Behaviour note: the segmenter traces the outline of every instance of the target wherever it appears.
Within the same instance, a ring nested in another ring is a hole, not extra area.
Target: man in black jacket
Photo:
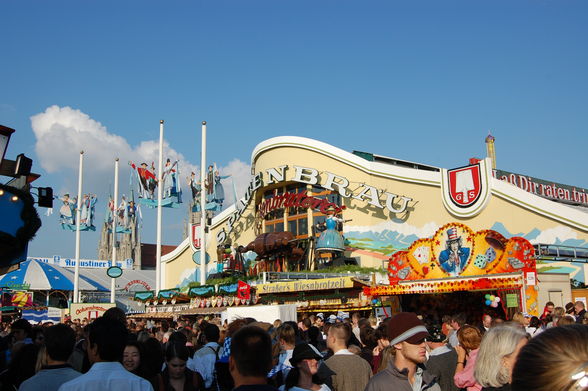
[[[455,384],[454,380],[455,368],[457,364],[457,354],[454,348],[453,348],[446,343],[446,338],[441,331],[441,327],[437,325],[428,327],[429,335],[427,339],[427,344],[430,350],[429,358],[426,364],[428,371],[437,377],[437,380],[442,391],[458,391],[459,389]]]

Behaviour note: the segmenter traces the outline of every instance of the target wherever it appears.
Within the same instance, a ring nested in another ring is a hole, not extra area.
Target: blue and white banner
[[[115,265],[112,264],[112,261],[108,260],[96,260],[80,259],[80,267],[85,268],[107,268],[112,266],[117,266],[123,269],[133,269],[133,259],[130,258],[123,261],[117,261]],[[40,257],[28,257],[27,260],[36,260],[36,261],[52,265],[68,268],[74,268],[76,263],[75,259],[67,258],[63,258],[57,255],[50,258]]]

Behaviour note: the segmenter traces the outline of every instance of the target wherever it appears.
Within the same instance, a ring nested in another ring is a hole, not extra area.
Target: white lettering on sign
[[[294,173],[292,181],[312,185],[317,185],[332,191],[337,191],[341,196],[346,198],[351,197],[381,209],[387,208],[391,213],[397,214],[405,212],[412,197],[402,196],[364,184],[354,191],[349,190],[350,181],[346,178],[327,171],[321,173],[313,168],[293,165]],[[236,211],[227,219],[226,227],[217,232],[217,245],[223,244],[234,228],[236,223],[248,206],[256,190],[263,186],[263,177],[260,171],[251,180],[244,198],[239,200],[236,204]],[[307,197],[304,193],[288,194],[272,198],[272,205],[266,203],[262,204],[267,211],[274,209],[274,204],[289,202],[296,197],[306,197],[300,207],[309,207],[316,208],[311,197]],[[270,168],[265,171],[268,176],[267,184],[279,183],[286,180],[287,165],[283,165],[276,168]],[[302,202],[302,198],[298,201]]]
[[[108,268],[114,266],[118,266],[122,269],[132,269],[133,265],[133,259],[128,258],[124,261],[117,261],[115,265],[109,260],[94,260],[80,259],[80,267],[85,268]],[[36,257],[27,257],[27,260],[35,260],[35,261],[58,266],[62,267],[71,268],[75,267],[76,262],[75,259],[67,258],[63,258],[59,256],[53,256],[52,258]]]

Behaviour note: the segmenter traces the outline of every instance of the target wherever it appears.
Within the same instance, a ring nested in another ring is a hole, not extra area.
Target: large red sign
[[[248,300],[251,296],[250,295],[251,286],[248,284],[242,281],[238,281],[237,296],[240,299]]]
[[[480,196],[482,191],[481,184],[481,173],[479,164],[468,166],[451,170],[448,171],[449,194],[452,202],[459,207],[467,207],[475,203]]]

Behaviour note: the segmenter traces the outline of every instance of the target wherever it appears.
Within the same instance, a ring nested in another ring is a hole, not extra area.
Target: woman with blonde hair
[[[513,368],[520,350],[528,342],[528,334],[517,324],[512,323],[495,327],[489,330],[485,335],[478,352],[474,375],[477,381],[482,387],[482,391],[511,391],[510,386]]]
[[[477,327],[466,325],[460,328],[457,332],[457,335],[459,343],[455,348],[458,357],[454,379],[455,385],[460,388],[465,388],[469,391],[480,391],[481,387],[476,380],[474,376],[474,369],[476,362],[480,344],[482,339],[481,333]]]
[[[515,364],[512,376],[512,391],[525,391],[529,390],[538,391],[580,391],[588,388],[588,342],[588,326],[575,324],[573,325],[550,328],[531,340],[523,347]]]

